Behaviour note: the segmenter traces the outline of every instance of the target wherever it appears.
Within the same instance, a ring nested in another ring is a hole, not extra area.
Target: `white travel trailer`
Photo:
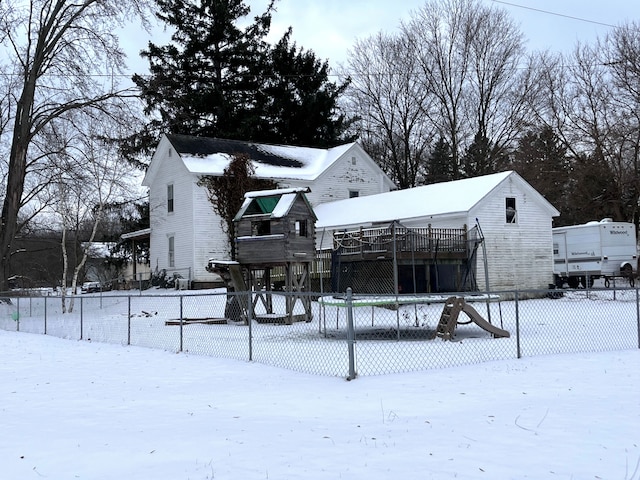
[[[595,279],[603,277],[607,288],[612,277],[623,277],[629,280],[630,284],[634,286],[634,279],[637,272],[637,248],[636,231],[634,223],[615,222],[607,218],[599,222],[595,221],[580,225],[553,228],[554,272],[555,286],[562,287],[566,282],[572,289],[581,285],[590,287]]]

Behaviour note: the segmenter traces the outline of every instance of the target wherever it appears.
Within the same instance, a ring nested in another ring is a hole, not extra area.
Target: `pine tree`
[[[468,177],[472,177],[494,173],[498,171],[505,162],[504,156],[499,152],[488,138],[479,131],[474,137],[473,141],[466,151],[462,159],[463,165],[464,176]]]
[[[133,80],[140,89],[146,114],[159,116],[148,124],[148,131],[156,134],[147,139],[156,142],[158,133],[165,132],[236,138],[246,135],[244,124],[251,111],[253,94],[259,87],[260,70],[269,47],[264,40],[270,26],[273,1],[262,15],[255,17],[254,22],[242,29],[237,26],[238,21],[248,15],[251,9],[241,0],[157,0],[160,11],[157,16],[174,30],[170,44],[161,46],[151,43],[142,55],[149,60],[150,76],[134,75]]]
[[[562,213],[562,219],[564,224],[572,218],[571,210],[574,204],[570,191],[575,188],[572,172],[572,167],[567,154],[567,150],[550,126],[544,126],[536,130],[530,130],[519,139],[517,147],[513,155],[512,168],[516,171]]]
[[[298,48],[296,44],[291,42],[291,28],[269,51],[263,74],[263,86],[257,94],[259,104],[258,109],[264,114],[259,117],[262,121],[254,135],[262,141],[270,143],[285,143],[321,147],[333,146],[340,140],[349,124],[344,116],[338,112],[338,99],[347,87],[348,83],[337,85],[329,81],[330,68],[328,62],[321,62],[312,51],[307,51]]]
[[[244,0],[157,0],[161,11],[158,17],[174,30],[170,44],[162,46],[151,44],[143,54],[149,60],[150,76],[135,75],[133,79],[140,89],[146,112],[153,120],[132,140],[130,153],[155,147],[161,133],[170,132],[269,143],[283,143],[314,146],[334,145],[340,140],[348,124],[338,110],[338,98],[347,85],[337,85],[329,81],[329,65],[319,61],[311,51],[303,51],[290,42],[290,29],[274,47],[265,41],[270,27],[274,1],[246,27],[238,27],[251,12]]]
[[[426,181],[427,184],[443,182],[454,180],[457,178],[457,170],[454,161],[453,153],[450,144],[443,138],[441,136],[434,146],[429,159],[428,170]]]

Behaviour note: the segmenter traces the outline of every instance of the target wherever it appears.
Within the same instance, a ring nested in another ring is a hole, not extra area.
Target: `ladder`
[[[438,323],[435,334],[433,338],[439,337],[446,341],[447,340],[452,340],[457,323],[457,320],[460,313],[464,306],[464,300],[462,297],[449,297],[446,301]]]

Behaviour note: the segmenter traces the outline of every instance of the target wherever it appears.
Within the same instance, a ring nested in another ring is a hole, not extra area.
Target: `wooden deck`
[[[368,228],[334,233],[334,249],[339,249],[342,261],[354,261],[392,259],[404,260],[447,259],[466,259],[468,255],[468,238],[466,226],[460,229],[411,228],[397,227]]]

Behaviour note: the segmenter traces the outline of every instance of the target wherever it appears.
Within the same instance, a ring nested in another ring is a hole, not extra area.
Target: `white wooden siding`
[[[510,177],[476,204],[469,212],[455,213],[404,220],[399,216],[401,223],[405,226],[414,228],[431,226],[435,228],[473,228],[478,218],[485,238],[490,291],[521,289],[546,289],[552,281],[553,254],[552,249],[552,219],[548,206],[543,204],[540,196],[528,188],[516,178]],[[479,247],[477,252],[476,279],[480,290],[486,290],[483,249]],[[516,198],[517,224],[506,224],[505,199],[508,197]],[[317,244],[323,248],[330,248],[332,243],[332,230],[326,230],[322,239],[322,230],[317,233]],[[359,228],[356,224],[346,230]]]
[[[206,271],[206,266],[210,258],[222,260],[229,260],[231,256],[230,248],[227,237],[222,228],[222,219],[214,210],[207,197],[207,193],[205,188],[197,186],[197,179],[192,182],[193,202],[193,208],[194,242],[194,251],[192,262],[195,281],[217,281],[218,276]]]
[[[361,149],[352,146],[348,151],[320,176],[314,182],[308,181],[289,179],[277,182],[281,188],[300,187],[310,187],[311,192],[305,195],[312,206],[339,200],[348,199],[350,191],[357,191],[360,197],[387,192],[391,187],[377,168]]]
[[[546,289],[552,281],[552,237],[551,232],[552,220],[548,212],[537,199],[533,199],[521,186],[519,182],[514,182],[510,178],[475,206],[469,214],[469,222],[472,227],[477,217],[485,237],[490,290],[532,289]],[[516,198],[517,224],[506,224],[505,199],[508,197]],[[477,266],[477,282],[481,290],[486,289],[483,250],[479,247]]]
[[[186,278],[189,274],[190,259],[193,249],[193,226],[190,219],[193,206],[191,193],[190,176],[177,154],[173,151],[171,156],[165,155],[162,159],[163,164],[159,170],[149,190],[150,212],[150,224],[152,231],[150,246],[150,259],[152,271],[165,269],[170,272],[176,271]],[[170,183],[174,185],[174,212],[167,213],[167,187]],[[170,236],[174,236],[175,246],[175,267],[169,267],[168,239]]]

